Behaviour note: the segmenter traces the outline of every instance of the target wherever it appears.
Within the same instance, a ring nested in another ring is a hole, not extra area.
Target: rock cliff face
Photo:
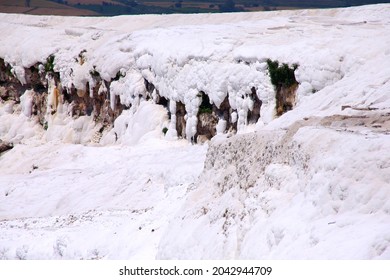
[[[296,94],[296,92],[298,88],[298,83],[294,83],[293,85],[289,86],[285,86],[279,87],[276,91],[276,114],[279,116],[286,112],[292,110],[295,104]]]
[[[365,8],[316,11],[314,18],[309,11],[295,11],[272,13],[256,13],[212,16],[194,15],[184,17],[170,16],[145,16],[102,18],[64,18],[0,15],[0,27],[2,34],[0,41],[1,99],[18,103],[21,96],[28,90],[24,112],[29,113],[44,127],[51,124],[53,117],[59,123],[67,117],[66,122],[78,119],[93,120],[97,130],[109,131],[123,111],[129,109],[131,117],[141,103],[150,100],[165,107],[171,122],[155,129],[161,131],[166,126],[166,138],[182,137],[194,142],[203,141],[223,132],[249,132],[273,122],[276,116],[283,114],[293,108],[302,107],[315,92],[323,95],[315,106],[307,105],[315,110],[330,111],[340,105],[325,99],[337,100],[346,105],[354,106],[355,98],[348,98],[356,90],[351,87],[341,90],[339,82],[351,85],[348,79],[359,72],[362,68],[375,69],[373,59],[386,60],[388,31],[385,19],[380,26],[376,23],[388,14],[388,5]],[[269,58],[273,62],[280,61],[281,65],[275,65],[276,75],[274,84],[268,63]],[[361,44],[372,46],[370,52],[353,47]],[[291,67],[296,71],[296,84],[292,78]],[[329,38],[339,38],[329,45]],[[380,43],[372,45],[373,37]],[[119,143],[122,136],[118,134]]]
[[[95,69],[90,70],[91,81],[86,83],[86,90],[78,89],[73,85],[65,87],[61,80],[60,73],[53,70],[55,62],[54,56],[50,56],[45,63],[38,63],[24,70],[23,83],[16,77],[11,66],[0,58],[0,97],[2,102],[11,101],[15,104],[19,104],[23,95],[28,91],[29,95],[28,115],[36,119],[46,131],[48,127],[48,116],[55,115],[60,104],[67,104],[67,115],[75,119],[82,116],[92,116],[94,121],[100,128],[100,134],[104,129],[112,127],[116,118],[121,114],[124,109],[129,109],[133,104],[123,104],[118,96],[110,92],[111,84],[121,80],[122,76],[118,75],[110,81],[105,81]],[[132,96],[139,99],[138,103],[142,100],[152,100],[157,104],[164,106],[168,111],[169,118],[173,117],[178,138],[186,138],[194,143],[208,141],[218,133],[237,132],[237,110],[232,108],[229,102],[229,93],[219,106],[210,103],[210,99],[204,91],[198,91],[199,106],[194,127],[187,127],[188,110],[183,102],[171,100],[162,96],[151,82],[144,79],[144,95]],[[262,102],[256,92],[256,88],[252,87],[251,92],[241,97],[249,101],[250,105],[243,124],[254,124],[260,119]],[[283,88],[279,93],[281,104],[285,112],[293,107],[296,86],[293,90]],[[79,63],[83,64],[82,55]],[[169,106],[173,101],[176,106]]]
[[[11,71],[12,69],[10,65],[6,65],[4,61],[4,59],[0,58],[0,98],[3,100],[11,100],[16,102],[20,102],[19,98],[21,94],[25,91],[26,87],[24,87],[12,73]]]
[[[109,88],[110,82],[106,82],[98,76],[94,76],[94,86],[90,87],[88,83],[89,92],[77,89],[73,86],[67,88],[62,85],[59,73],[54,71],[39,63],[24,69],[24,77],[25,83],[20,82],[15,76],[10,65],[6,64],[3,59],[0,59],[0,97],[2,102],[11,101],[15,104],[19,104],[23,95],[28,91],[31,100],[29,104],[28,115],[36,118],[45,130],[48,122],[47,115],[56,115],[58,106],[65,103],[69,106],[67,114],[73,118],[77,118],[81,116],[92,116],[96,122],[101,124],[105,127],[112,126],[113,122],[120,114],[125,106],[119,103],[119,98],[115,99],[116,105],[114,110],[110,107]]]

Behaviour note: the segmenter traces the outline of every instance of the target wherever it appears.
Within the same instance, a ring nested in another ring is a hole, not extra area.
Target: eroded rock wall
[[[241,101],[237,101],[237,97],[233,97],[235,103],[248,104],[240,106],[247,108],[245,112],[234,109],[237,105],[232,106],[228,91],[220,105],[212,104],[206,92],[199,90],[196,95],[199,100],[199,108],[194,113],[194,107],[186,108],[187,103],[173,100],[161,95],[154,84],[143,78],[143,89],[137,88],[129,100],[122,100],[122,96],[112,92],[111,84],[115,81],[115,86],[121,85],[123,90],[132,85],[127,82],[123,82],[127,76],[118,72],[116,76],[109,81],[102,79],[94,67],[90,72],[90,80],[85,82],[85,88],[81,89],[72,84],[67,86],[62,83],[61,74],[54,71],[55,57],[50,55],[46,63],[37,63],[28,68],[24,68],[24,76],[22,83],[16,76],[11,66],[0,58],[0,97],[2,102],[11,101],[19,105],[21,96],[28,90],[31,101],[28,117],[35,116],[37,120],[46,130],[48,125],[48,116],[57,114],[57,107],[61,104],[67,104],[67,115],[75,119],[84,116],[91,116],[95,122],[105,129],[113,126],[115,120],[124,110],[138,104],[143,100],[152,100],[157,104],[164,106],[168,111],[169,118],[174,117],[174,128],[179,138],[186,138],[195,143],[208,141],[218,133],[236,133],[238,129],[238,121],[242,125],[254,124],[260,119],[262,103],[255,87],[251,88],[250,92],[243,94]],[[277,114],[280,115],[279,109],[284,112],[291,109],[294,104],[297,85],[289,88],[282,88],[276,93],[277,107]],[[133,76],[135,83],[141,77],[135,72]],[[192,116],[190,124],[194,127],[187,127],[189,123],[189,112]],[[79,63],[83,65],[82,58]],[[173,101],[175,106],[170,106]]]

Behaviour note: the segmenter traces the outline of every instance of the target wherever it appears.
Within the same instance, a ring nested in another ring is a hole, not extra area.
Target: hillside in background
[[[0,0],[0,13],[16,13],[36,15],[51,15],[74,16],[95,16],[99,14],[90,10],[76,8],[69,5],[60,4],[55,1],[39,0],[31,0],[26,2],[26,0]]]
[[[183,13],[206,13],[229,12],[254,11],[264,11],[305,8],[326,8],[345,7],[370,4],[383,3],[388,3],[388,0],[323,0],[319,1],[305,0],[200,0],[99,0],[0,0],[0,12],[7,13],[18,13],[40,15],[87,16],[106,16],[132,14],[160,14]]]

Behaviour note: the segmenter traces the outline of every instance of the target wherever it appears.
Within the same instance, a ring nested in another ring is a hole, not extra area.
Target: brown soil
[[[78,9],[68,6],[45,0],[31,0],[30,7],[25,7],[25,0],[0,0],[0,13],[19,13],[37,15],[50,15],[73,16],[90,16],[99,15],[96,13],[88,10],[82,9]]]

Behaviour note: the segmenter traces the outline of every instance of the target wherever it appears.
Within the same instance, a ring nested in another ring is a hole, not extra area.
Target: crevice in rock
[[[197,131],[194,136],[194,140],[196,143],[205,141],[209,140],[216,135],[216,126],[218,122],[218,117],[216,112],[218,109],[216,106],[211,104],[208,96],[203,91],[199,91],[199,95],[202,101],[199,107],[197,118],[198,118],[197,127]]]
[[[228,94],[220,105],[215,111],[219,119],[222,119],[226,121],[226,131],[235,133],[237,130],[237,118],[232,117],[237,114],[236,110],[232,109],[229,102],[228,96]]]
[[[12,143],[4,142],[1,140],[0,141],[0,154],[9,150],[13,148],[14,147]]]
[[[179,101],[180,102],[176,102],[176,127],[177,133],[179,138],[186,138],[186,118],[185,120],[186,112],[185,105]]]
[[[295,84],[290,86],[282,86],[278,88],[277,87],[275,98],[276,96],[276,112],[277,116],[280,116],[285,113],[293,109],[295,102],[296,92],[298,88],[298,83]]]
[[[156,90],[156,97],[155,102],[156,104],[164,106],[166,108],[168,108],[169,102],[169,100],[164,97],[159,94],[158,90]]]
[[[258,120],[260,118],[260,114],[262,103],[262,101],[258,98],[256,89],[257,88],[253,87],[251,89],[251,97],[253,101],[253,109],[248,111],[247,119],[247,123],[250,124],[255,124]]]
[[[19,103],[21,94],[22,93],[27,89],[27,85],[22,85],[13,73],[11,65],[7,64],[4,60],[5,59],[0,58],[0,98],[5,101],[15,101],[15,103]]]
[[[152,94],[155,89],[155,86],[146,79],[144,79],[144,81],[145,87],[148,93],[151,94]]]

